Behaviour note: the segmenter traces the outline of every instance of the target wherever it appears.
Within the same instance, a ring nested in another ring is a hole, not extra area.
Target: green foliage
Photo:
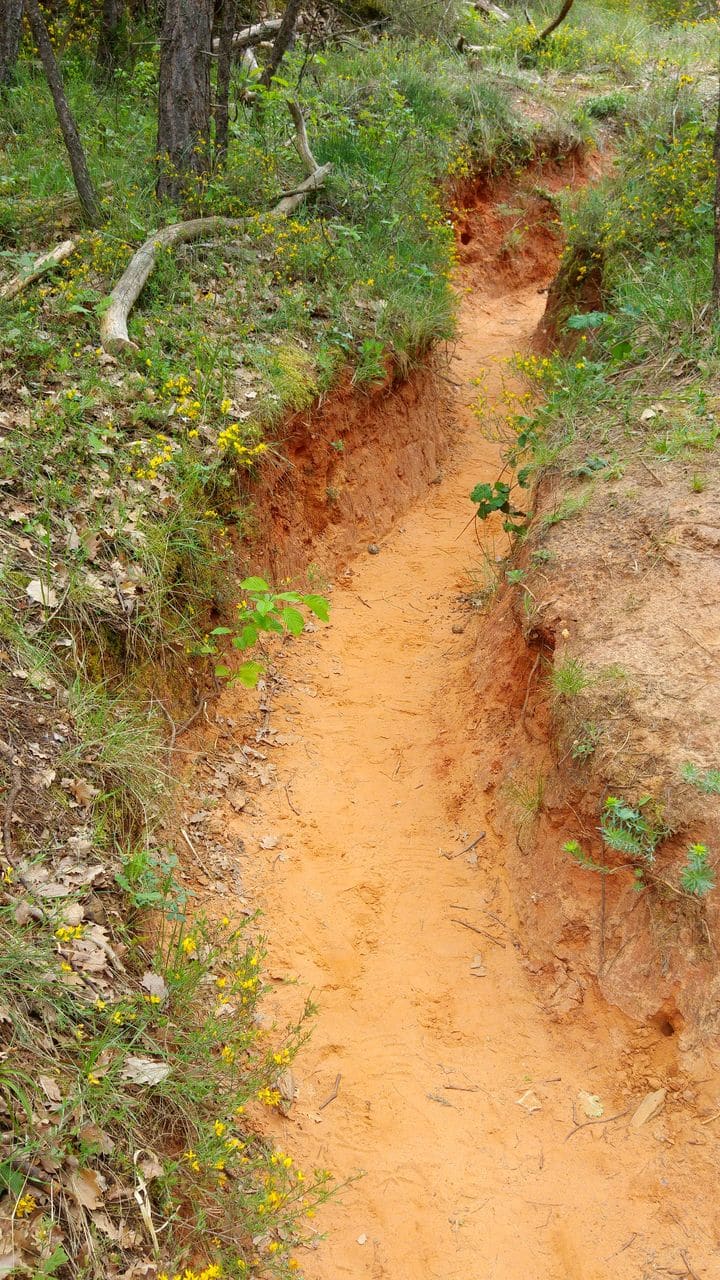
[[[584,721],[571,745],[570,752],[572,758],[579,762],[584,763],[594,754],[602,735],[602,728],[592,721]]]
[[[688,848],[686,862],[681,872],[680,881],[681,887],[689,894],[702,898],[706,896],[716,885],[716,875],[709,863],[709,853],[706,845],[699,843],[693,843]]]
[[[698,788],[703,793],[709,795],[720,795],[720,769],[701,770],[695,765],[688,762],[682,767],[682,776],[683,780]]]
[[[317,594],[302,594],[295,591],[276,592],[260,577],[250,577],[240,583],[244,596],[237,606],[237,619],[232,627],[220,626],[213,629],[199,652],[210,654],[218,652],[213,638],[230,636],[232,647],[244,653],[255,649],[262,637],[269,634],[298,636],[303,632],[306,620],[298,605],[302,606],[323,622],[329,621],[329,603],[325,597]],[[224,663],[217,664],[214,671],[217,676],[228,679],[229,683],[239,682],[249,689],[255,687],[265,668],[262,662],[248,659],[232,672]]]
[[[496,512],[500,512],[506,517],[502,523],[503,529],[508,532],[517,532],[524,527],[525,513],[513,507],[510,500],[511,486],[503,481],[497,481],[492,484],[480,483],[471,491],[470,500],[477,505],[476,518],[484,521]]]
[[[668,829],[656,818],[649,815],[650,798],[646,797],[633,806],[616,797],[609,796],[605,801],[600,823],[600,831],[604,842],[610,849],[623,854],[631,859],[640,859],[649,864],[653,862],[657,845],[668,833]]]
[[[554,665],[550,679],[553,692],[556,697],[568,700],[575,698],[592,684],[592,678],[587,671],[583,663],[578,658],[568,657]]]

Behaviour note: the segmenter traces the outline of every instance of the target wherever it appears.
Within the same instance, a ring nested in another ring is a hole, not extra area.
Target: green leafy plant
[[[497,481],[492,484],[482,483],[475,486],[470,495],[471,501],[477,505],[476,514],[477,518],[484,521],[497,511],[501,513],[506,517],[503,521],[503,529],[507,532],[518,532],[524,527],[525,513],[513,507],[510,500],[511,486],[503,481]]]
[[[695,765],[689,762],[682,767],[682,774],[683,780],[696,787],[705,794],[720,794],[720,769],[713,769],[702,771]]]
[[[263,635],[272,634],[299,636],[304,630],[306,619],[298,606],[303,607],[323,622],[329,621],[329,602],[324,596],[293,591],[275,592],[263,578],[249,577],[240,584],[245,596],[237,606],[238,617],[234,627],[220,626],[213,630],[199,652],[213,654],[218,652],[212,637],[232,636],[232,647],[244,653],[254,649]],[[231,683],[239,682],[248,688],[254,688],[265,669],[265,663],[248,658],[234,672],[222,661],[215,666],[215,674]]]
[[[608,796],[605,802],[599,828],[604,842],[608,847],[633,859],[639,858],[649,864],[654,861],[655,849],[662,838],[668,834],[668,829],[661,823],[644,814],[643,809],[650,803],[650,797],[643,797],[635,807],[616,797]]]
[[[586,762],[596,749],[602,733],[601,727],[591,721],[587,721],[582,724],[580,732],[572,743],[570,751],[571,756],[575,761]]]
[[[686,861],[680,876],[680,885],[687,893],[701,898],[706,896],[716,885],[716,874],[708,862],[709,853],[706,845],[702,843],[693,843],[688,848]]]

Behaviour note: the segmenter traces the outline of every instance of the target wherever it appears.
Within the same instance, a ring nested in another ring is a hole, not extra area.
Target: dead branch
[[[0,288],[0,297],[4,300],[12,299],[53,267],[71,255],[75,248],[75,242],[71,240],[66,240],[52,250],[41,256],[36,260],[29,272],[24,274],[20,273]]]
[[[295,138],[295,143],[298,153],[306,168],[309,175],[317,171],[320,167],[311,150],[308,142],[306,126],[299,103],[295,100],[288,101],[288,107],[295,126],[296,133]]]
[[[234,51],[241,51],[261,43],[270,37],[278,34],[283,19],[268,19],[249,26],[235,33],[232,38],[232,46]],[[220,43],[220,37],[213,39],[213,52],[218,54]],[[300,16],[295,25],[296,30],[302,30],[304,20]]]
[[[125,350],[137,350],[137,345],[130,340],[127,327],[129,314],[154,268],[159,250],[170,248],[177,244],[191,242],[208,235],[218,235],[224,231],[241,231],[247,220],[210,216],[173,224],[153,232],[133,257],[125,271],[109,296],[109,304],[102,316],[100,324],[101,343],[106,352],[114,353]],[[318,165],[309,147],[303,117],[297,102],[289,105],[296,127],[298,152],[309,169],[309,175],[293,192],[285,193],[270,212],[270,217],[285,217],[294,211],[310,192],[320,188],[331,169],[331,164]]]
[[[474,0],[473,6],[476,10],[489,16],[493,16],[506,23],[511,21],[510,15],[503,9],[488,0]]]

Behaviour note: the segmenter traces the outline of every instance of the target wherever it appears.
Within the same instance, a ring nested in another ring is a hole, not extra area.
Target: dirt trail
[[[545,302],[533,283],[474,292],[463,301],[462,340],[453,365],[460,432],[451,470],[399,523],[374,557],[363,548],[333,593],[332,625],[292,646],[272,709],[272,726],[293,740],[273,754],[281,785],[261,791],[253,816],[222,815],[252,853],[242,867],[244,892],[264,907],[272,977],[297,977],[297,984],[276,984],[269,1005],[278,1019],[297,1014],[310,991],[320,1007],[316,1026],[294,1069],[300,1093],[288,1119],[278,1118],[276,1138],[307,1166],[330,1166],[339,1176],[366,1173],[323,1211],[318,1226],[329,1239],[300,1257],[309,1280],[432,1280],[625,1280],[670,1273],[707,1280],[720,1274],[715,1248],[720,1222],[712,1197],[711,1132],[689,1116],[678,1087],[659,1116],[637,1130],[615,1115],[637,1105],[657,1076],[675,1077],[674,1043],[652,1028],[637,1029],[607,1006],[589,999],[565,1022],[554,1020],[523,966],[499,837],[484,810],[498,761],[492,721],[499,707],[478,706],[473,697],[472,662],[480,622],[457,602],[480,558],[467,495],[476,482],[498,475],[498,447],[485,439],[468,403],[478,394],[471,380],[484,371],[490,407],[501,408],[505,359],[530,341]],[[578,1091],[600,1096],[606,1122],[571,1131],[586,1119]],[[267,833],[280,838],[272,851],[259,848]],[[319,1110],[340,1074],[339,1096]],[[487,837],[467,854],[461,851],[484,830]],[[702,1187],[710,1202],[697,1213]]]

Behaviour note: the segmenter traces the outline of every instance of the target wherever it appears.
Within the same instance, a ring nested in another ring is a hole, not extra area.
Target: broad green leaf
[[[243,664],[238,670],[233,677],[233,681],[239,682],[248,688],[255,688],[264,669],[261,663],[249,661]]]
[[[232,629],[224,626],[220,626],[213,629],[209,634],[219,636],[232,634]]]
[[[226,678],[231,675],[231,671],[225,664],[220,664],[215,667],[215,675],[219,678]]]
[[[308,595],[303,598],[303,602],[308,609],[319,619],[324,622],[328,622],[330,606],[328,601],[325,597],[318,595]]]
[[[251,577],[242,581],[240,585],[243,590],[255,592],[269,592],[270,588],[267,582],[261,578],[257,577]]]
[[[253,647],[257,641],[259,633],[259,628],[254,624],[248,624],[242,628],[241,632],[235,636],[232,642],[233,647],[237,649],[244,650]]]
[[[304,628],[304,619],[302,614],[297,610],[290,607],[286,607],[282,611],[281,615],[284,625],[291,634],[298,637],[302,632]]]

